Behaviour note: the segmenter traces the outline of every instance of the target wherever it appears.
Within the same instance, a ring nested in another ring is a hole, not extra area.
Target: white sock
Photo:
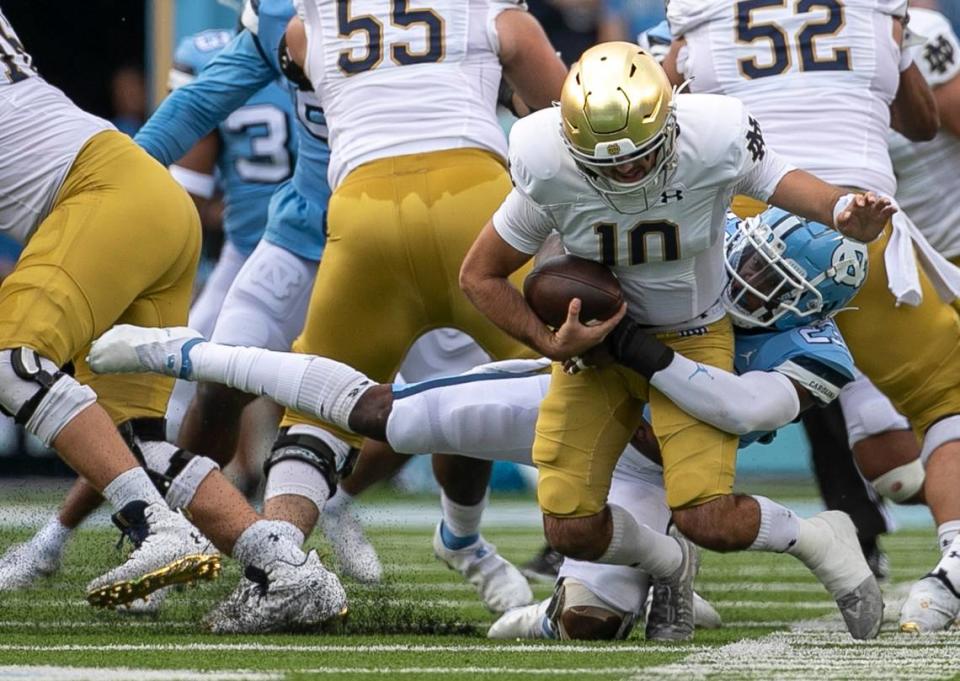
[[[54,515],[32,539],[31,543],[45,553],[52,554],[60,554],[63,550],[71,532],[71,529],[62,524],[58,516]]]
[[[786,553],[795,556],[810,568],[820,565],[827,553],[831,548],[833,540],[832,535],[817,526],[806,519],[797,517],[797,540],[793,546],[787,549]]]
[[[324,507],[324,512],[329,515],[336,516],[347,510],[354,500],[354,496],[346,492],[340,487],[331,499],[329,499]]]
[[[760,526],[757,537],[748,549],[757,551],[786,552],[798,542],[800,531],[800,518],[789,509],[765,497],[753,495],[760,507]]]
[[[307,555],[299,548],[304,540],[303,532],[289,522],[269,520],[259,520],[248,527],[240,536],[235,543],[232,554],[233,558],[245,566],[251,566],[262,569],[275,560],[281,560],[293,564],[302,564]]]
[[[637,567],[657,578],[670,576],[678,569],[682,561],[682,552],[677,540],[665,534],[656,531],[645,525],[640,525],[633,516],[620,506],[609,504],[613,525],[613,533],[610,543],[602,556],[596,562]]]
[[[192,373],[195,380],[206,380],[221,383],[248,393],[267,396],[283,406],[320,418],[341,428],[349,430],[347,421],[353,407],[367,389],[376,385],[371,379],[345,364],[325,358],[303,354],[279,352],[256,348],[227,346],[208,342],[196,346],[189,354],[194,367]]]
[[[441,489],[441,503],[443,523],[447,531],[457,537],[473,537],[479,534],[483,512],[487,505],[489,497],[489,489],[477,505],[463,505],[453,501]]]
[[[939,573],[943,575],[951,585],[955,594],[960,593],[960,535],[954,537],[953,541],[949,544],[943,554],[941,559],[933,570],[933,573]]]
[[[277,496],[290,495],[303,497],[311,501],[316,506],[318,513],[324,511],[329,494],[329,486],[324,476],[317,468],[306,462],[293,459],[288,459],[279,462],[272,466],[268,473],[264,495],[264,502]]]
[[[938,526],[938,543],[941,553],[944,553],[958,535],[960,535],[960,520],[954,520],[943,523]]]
[[[165,504],[163,499],[143,468],[137,466],[126,471],[115,478],[103,489],[102,494],[116,510],[121,510],[130,501],[142,500],[151,504],[156,503]]]

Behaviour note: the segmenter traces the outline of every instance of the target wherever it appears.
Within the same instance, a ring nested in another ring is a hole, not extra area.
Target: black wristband
[[[672,362],[674,355],[674,350],[659,340],[655,335],[646,333],[640,325],[628,317],[624,317],[607,337],[607,342],[610,353],[617,362],[639,373],[649,379],[657,372],[665,368]]]

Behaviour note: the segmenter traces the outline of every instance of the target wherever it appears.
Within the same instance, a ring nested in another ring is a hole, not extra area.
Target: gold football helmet
[[[638,45],[626,42],[606,42],[590,48],[571,69],[563,85],[560,104],[562,123],[562,139],[587,181],[610,203],[615,196],[636,193],[644,195],[643,211],[655,200],[676,166],[676,119],[674,91],[664,71],[655,60]]]

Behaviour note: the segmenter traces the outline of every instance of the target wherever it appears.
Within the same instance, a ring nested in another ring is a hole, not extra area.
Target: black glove
[[[617,362],[639,373],[649,379],[657,372],[667,367],[673,360],[674,350],[662,342],[654,335],[645,332],[642,326],[626,315],[607,337],[606,342],[609,352]]]

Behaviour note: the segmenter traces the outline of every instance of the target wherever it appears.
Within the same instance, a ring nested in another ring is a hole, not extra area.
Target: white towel
[[[884,255],[889,289],[896,299],[897,306],[904,304],[917,307],[922,301],[922,293],[917,265],[919,260],[941,299],[949,304],[960,297],[960,270],[946,259],[932,247],[906,213],[901,209],[892,218],[892,231]]]

